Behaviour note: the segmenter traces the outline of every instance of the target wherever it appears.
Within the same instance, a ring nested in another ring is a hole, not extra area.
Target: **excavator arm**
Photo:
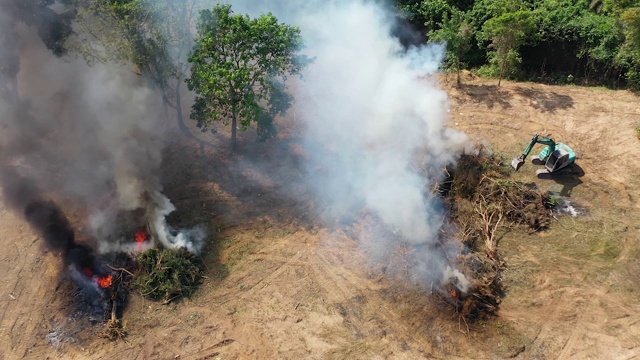
[[[525,163],[525,160],[536,144],[543,144],[548,146],[550,151],[547,153],[551,154],[555,149],[556,144],[551,138],[538,136],[540,134],[536,134],[532,139],[528,146],[520,157],[513,159],[511,165],[517,172],[521,166]]]

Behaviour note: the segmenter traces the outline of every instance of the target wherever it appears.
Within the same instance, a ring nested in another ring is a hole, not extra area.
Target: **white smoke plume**
[[[444,56],[443,46],[426,46],[403,49],[398,38],[392,35],[396,20],[387,6],[375,1],[351,0],[282,2],[281,1],[232,1],[234,11],[255,16],[271,10],[281,21],[301,27],[306,44],[305,52],[317,59],[304,73],[304,81],[295,84],[297,118],[306,125],[305,144],[308,155],[308,181],[314,185],[322,214],[331,219],[348,216],[357,217],[364,211],[372,213],[389,232],[371,232],[362,237],[376,246],[381,254],[391,252],[401,240],[414,247],[415,272],[425,281],[440,284],[455,280],[463,291],[469,283],[460,272],[452,268],[447,258],[459,250],[439,242],[439,235],[444,223],[443,212],[429,190],[446,164],[453,162],[466,141],[465,135],[446,127],[447,96],[431,80]],[[163,117],[158,97],[127,70],[64,62],[48,54],[31,29],[22,29],[23,50],[19,83],[20,98],[30,101],[18,108],[29,117],[15,117],[15,106],[2,107],[2,132],[0,146],[11,150],[12,160],[27,164],[21,170],[43,188],[86,203],[88,207],[98,209],[90,219],[90,226],[97,239],[109,239],[100,242],[102,252],[121,248],[123,243],[113,225],[118,223],[118,211],[141,212],[159,241],[169,247],[186,247],[195,253],[201,249],[204,237],[202,230],[180,232],[167,227],[165,217],[174,207],[162,193],[159,171],[164,132],[158,119]],[[200,6],[212,6],[214,2],[198,1]]]
[[[465,292],[470,284],[462,273],[450,265],[450,259],[460,251],[455,245],[440,241],[440,237],[445,221],[442,207],[431,192],[432,185],[443,174],[445,166],[454,162],[468,141],[466,135],[447,127],[447,94],[436,86],[434,77],[446,51],[442,45],[429,45],[405,49],[393,32],[398,29],[395,14],[382,2],[347,0],[287,4],[285,8],[276,1],[256,4],[240,1],[232,2],[239,13],[272,11],[279,19],[301,27],[306,47],[304,51],[316,59],[304,72],[302,82],[295,84],[296,114],[306,125],[305,141],[308,154],[308,179],[314,186],[321,207],[320,212],[329,221],[342,218],[357,219],[364,213],[373,214],[386,230],[363,229],[361,240],[381,257],[395,251],[400,241],[412,246],[412,272],[421,282],[441,285],[452,282]]]
[[[92,213],[88,220],[87,229],[97,242],[99,252],[141,249],[130,245],[135,240],[127,231],[148,223],[155,238],[168,248],[184,248],[195,253],[201,251],[206,235],[202,229],[188,230],[171,229],[164,218],[176,208],[163,194],[160,170],[166,129],[163,125],[167,119],[158,95],[129,68],[103,65],[88,66],[82,61],[54,56],[44,45],[34,29],[21,24],[1,23],[0,28],[11,26],[19,46],[0,49],[4,58],[12,51],[20,58],[15,102],[8,98],[0,99],[0,173],[5,194],[15,197],[10,201],[18,207],[35,195],[11,194],[11,188],[19,182],[27,181],[44,193],[38,196],[54,195],[58,198],[70,201]],[[0,14],[0,21],[9,21],[7,17]],[[6,174],[20,174],[12,177]]]
[[[452,249],[443,249],[439,241],[439,234],[444,224],[443,211],[430,193],[431,183],[465,146],[467,136],[446,126],[447,95],[435,85],[432,79],[444,57],[444,46],[430,45],[403,49],[398,38],[392,36],[393,17],[386,8],[371,2],[352,1],[333,3],[320,12],[304,16],[302,22],[309,48],[317,58],[305,73],[299,105],[307,122],[309,143],[313,145],[311,179],[317,186],[318,194],[335,216],[351,215],[364,209],[374,214],[396,237],[377,233],[373,240],[381,253],[393,252],[399,238],[414,246],[413,260],[417,262],[415,272],[422,278],[439,284],[448,282],[453,276],[462,290],[466,290],[468,282],[460,272],[451,268],[445,258]]]

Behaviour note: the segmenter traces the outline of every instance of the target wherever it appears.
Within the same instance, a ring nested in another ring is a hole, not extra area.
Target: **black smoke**
[[[50,250],[61,253],[65,265],[74,267],[88,276],[93,275],[101,277],[109,274],[97,259],[92,248],[86,244],[76,243],[73,229],[69,221],[63,212],[57,204],[50,200],[37,200],[27,204],[24,210],[24,216],[27,221],[34,230],[41,235],[46,245]]]
[[[105,269],[90,246],[77,242],[72,225],[60,207],[54,201],[46,199],[41,190],[25,177],[20,174],[16,168],[6,165],[1,168],[0,175],[0,180],[3,198],[5,203],[12,207],[15,212],[21,214],[33,230],[42,238],[47,249],[58,254],[62,257],[65,267],[71,267],[90,278],[89,274],[101,277],[110,273]]]

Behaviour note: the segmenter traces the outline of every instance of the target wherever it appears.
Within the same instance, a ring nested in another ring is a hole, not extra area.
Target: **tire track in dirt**
[[[405,305],[412,309],[413,304],[395,303],[409,300],[409,298],[385,299],[382,292],[391,285],[386,283],[391,280],[378,279],[374,282],[366,275],[367,263],[354,240],[331,234],[332,239],[321,243],[311,261],[314,277],[324,290],[322,294],[328,294],[327,298],[328,306],[338,312],[342,319],[343,327],[349,331],[350,336],[342,339],[335,339],[345,346],[356,341],[363,341],[383,357],[400,358],[433,358],[462,359],[466,357],[457,357],[453,348],[443,354],[432,345],[437,341],[421,331],[422,321],[414,322],[415,316],[408,323],[402,314]]]
[[[574,299],[578,289],[572,288],[564,288],[566,289],[556,290],[546,296],[553,296],[553,300],[541,310],[548,314],[544,317],[544,321],[540,325],[536,335],[533,339],[531,346],[532,349],[544,349],[549,353],[558,353],[565,345],[568,340],[576,330],[574,326],[565,323],[567,322],[559,319],[570,319],[574,317],[575,313],[574,309],[567,308],[567,299]],[[525,316],[528,314],[519,314],[518,317]],[[562,331],[557,331],[558,327],[562,327]]]
[[[616,299],[612,299],[602,288],[596,288],[594,292],[588,291],[582,296],[588,305],[576,312],[577,317],[576,322],[582,325],[574,328],[558,355],[558,359],[585,358],[595,357],[608,352],[615,353],[617,358],[631,358],[635,356],[640,356],[640,331],[632,326],[640,321],[637,310],[632,312],[633,316],[625,311],[626,304],[620,304]],[[607,334],[603,329],[603,323],[605,328],[609,328],[615,334]],[[624,315],[616,318],[620,314]]]
[[[298,250],[292,258],[286,259],[275,256],[270,260],[280,264],[268,275],[249,287],[249,289],[245,291],[240,295],[240,299],[243,299],[251,297],[261,290],[259,287],[269,283],[280,276],[292,266],[306,266],[306,265],[302,258],[305,253]],[[264,259],[269,259],[269,255],[265,257],[249,257],[247,261],[260,261]]]
[[[530,355],[541,354],[557,359],[616,358],[630,358],[640,354],[640,329],[636,324],[640,323],[640,306],[632,303],[625,303],[622,298],[607,290],[605,286],[591,282],[584,274],[573,280],[564,280],[575,282],[575,286],[555,288],[548,280],[557,278],[557,274],[549,273],[532,291],[536,296],[530,295],[533,299],[550,300],[532,312],[526,308],[508,309],[503,311],[503,316],[516,324],[529,324],[537,329],[528,350]],[[571,267],[564,269],[555,269],[566,274],[571,274]],[[617,354],[613,357],[603,357],[604,354]],[[536,314],[546,314],[542,318]],[[536,324],[539,319],[544,320]]]
[[[51,299],[53,294],[51,277],[56,278],[57,274],[55,267],[58,262],[48,256],[42,259],[39,240],[19,218],[5,211],[2,217],[0,239],[3,243],[5,259],[0,266],[1,280],[5,285],[1,294],[2,300],[2,314],[0,318],[0,357],[19,358],[26,356],[35,356],[39,353],[35,347],[47,344],[41,331],[47,305],[40,303],[35,299]],[[32,303],[32,307],[25,307],[27,303]]]
[[[555,140],[562,141],[573,147],[578,153],[577,163],[585,173],[575,179],[562,179],[537,183],[544,189],[556,190],[568,183],[571,200],[586,207],[595,227],[600,225],[603,238],[607,235],[620,238],[620,254],[614,259],[616,271],[631,261],[630,257],[638,249],[636,224],[640,218],[637,210],[640,206],[640,183],[637,177],[640,171],[640,143],[636,130],[640,125],[640,103],[636,95],[622,91],[608,91],[590,88],[562,88],[562,98],[571,100],[559,102],[553,87],[533,84],[524,92],[520,84],[507,82],[500,90],[503,107],[495,108],[495,94],[465,94],[463,90],[451,89],[458,103],[451,111],[456,127],[485,138],[496,151],[511,151],[518,144],[527,142],[534,133],[548,131]],[[507,298],[502,314],[516,324],[533,324],[524,330],[534,341],[523,356],[530,358],[541,356],[560,359],[607,358],[637,358],[640,344],[639,307],[633,302],[638,294],[621,292],[614,282],[622,275],[614,272],[606,275],[614,265],[583,258],[578,265],[575,257],[554,253],[553,267],[544,270],[553,283],[572,282],[571,286],[550,287],[537,285],[532,291],[525,288],[518,295],[520,302]],[[575,236],[601,236],[596,229],[575,229]],[[583,270],[605,272],[593,280]],[[541,106],[552,106],[552,111],[541,111],[539,98],[549,101]],[[520,309],[523,300],[535,304]],[[519,176],[531,181],[521,169]],[[469,85],[472,90],[479,85]],[[546,259],[544,254],[535,256]],[[535,328],[535,333],[531,334],[531,327]],[[582,226],[589,225],[589,219]],[[565,262],[559,267],[555,264]]]

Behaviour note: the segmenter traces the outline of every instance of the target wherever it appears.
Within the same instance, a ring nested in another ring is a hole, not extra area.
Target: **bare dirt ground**
[[[635,129],[640,127],[640,104],[638,97],[625,91],[506,82],[498,88],[496,82],[466,77],[462,89],[442,81],[451,98],[451,125],[506,157],[518,156],[535,133],[546,134],[575,148],[580,154],[572,173],[552,180],[537,180],[534,165],[528,161],[515,178],[564,195],[582,212],[578,217],[560,216],[547,232],[534,233],[518,228],[505,231],[499,247],[508,265],[503,277],[508,290],[497,318],[466,325],[446,305],[437,303],[426,290],[407,287],[388,278],[367,260],[366,253],[350,235],[350,228],[328,227],[317,222],[308,189],[299,181],[303,171],[295,127],[286,124],[279,141],[255,145],[247,134],[239,154],[230,155],[225,137],[205,137],[207,145],[183,139],[169,147],[163,168],[167,193],[180,209],[169,219],[185,225],[207,223],[213,237],[205,256],[207,279],[194,298],[165,306],[133,296],[124,316],[130,335],[123,341],[111,342],[96,336],[103,328],[74,311],[74,290],[60,270],[60,260],[42,248],[41,241],[22,220],[5,207],[0,208],[0,359],[34,358],[109,359],[376,359],[465,358],[572,359],[640,359],[640,235],[640,141]],[[70,217],[81,231],[82,216],[71,212]]]

